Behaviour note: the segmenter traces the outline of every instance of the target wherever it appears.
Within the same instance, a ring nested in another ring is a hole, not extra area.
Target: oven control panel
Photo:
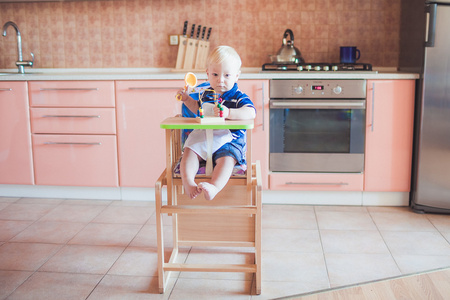
[[[297,99],[302,98],[336,98],[359,99],[366,98],[366,80],[308,80],[274,79],[270,81],[270,98],[293,98]]]

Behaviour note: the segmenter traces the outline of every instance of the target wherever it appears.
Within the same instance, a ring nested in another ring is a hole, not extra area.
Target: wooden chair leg
[[[157,231],[157,247],[158,261],[157,265],[158,275],[158,283],[159,293],[164,293],[166,284],[165,276],[164,271],[164,252],[163,229],[163,225],[161,212],[162,202],[162,193],[163,179],[164,181],[166,171],[164,171],[158,180],[155,185],[155,207]]]

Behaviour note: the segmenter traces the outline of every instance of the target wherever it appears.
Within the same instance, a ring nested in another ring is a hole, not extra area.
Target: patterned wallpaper
[[[244,67],[259,67],[270,60],[268,55],[275,54],[280,47],[285,29],[290,28],[294,34],[295,46],[299,48],[307,62],[339,62],[339,46],[357,46],[361,51],[361,62],[370,63],[375,66],[398,67],[400,12],[400,0],[187,0],[155,0],[91,1],[75,1],[24,3],[0,3],[0,24],[11,20],[18,25],[22,36],[24,61],[31,59],[30,52],[34,52],[36,59],[35,66],[39,68],[92,68],[151,67],[174,68],[178,46],[169,46],[169,34],[181,34],[184,21],[211,27],[211,47],[224,44],[232,46],[240,53]],[[17,59],[17,47],[14,29],[9,27],[6,37],[0,36],[0,68],[15,68],[14,63]]]

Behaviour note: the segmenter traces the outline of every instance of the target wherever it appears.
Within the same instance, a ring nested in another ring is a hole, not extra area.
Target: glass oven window
[[[270,153],[364,153],[364,132],[365,116],[363,109],[271,109],[270,116]]]

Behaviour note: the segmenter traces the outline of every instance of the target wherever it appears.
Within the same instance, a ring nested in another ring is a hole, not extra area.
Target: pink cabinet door
[[[253,162],[259,160],[261,164],[261,169],[263,185],[263,189],[268,189],[269,187],[268,179],[269,167],[269,97],[269,93],[268,89],[269,85],[269,80],[238,80],[239,89],[248,95],[256,107],[257,113],[255,121],[255,126],[252,132],[252,158]]]
[[[26,82],[12,82],[6,81],[0,83],[0,184],[34,184],[32,161],[31,139],[27,90],[27,86]]]
[[[415,80],[369,80],[367,84],[366,137],[364,191],[386,191],[409,192],[410,187],[412,151],[413,129],[414,114]]]
[[[115,135],[68,135],[32,134],[35,164],[35,172],[36,184],[45,185],[84,186],[93,186],[118,187],[118,175],[116,139]]]
[[[31,81],[29,83],[30,105],[33,107],[114,107],[114,81]]]
[[[52,108],[47,107],[43,108],[31,108],[31,129],[33,133],[47,133],[70,134],[116,134],[115,109],[113,108],[68,108],[64,107],[60,108]]]
[[[120,187],[153,187],[158,177],[165,168],[166,151],[165,146],[165,131],[160,128],[160,124],[164,119],[181,113],[181,103],[175,99],[176,92],[183,86],[184,81],[116,81],[116,88],[117,133],[118,141],[119,169]]]

